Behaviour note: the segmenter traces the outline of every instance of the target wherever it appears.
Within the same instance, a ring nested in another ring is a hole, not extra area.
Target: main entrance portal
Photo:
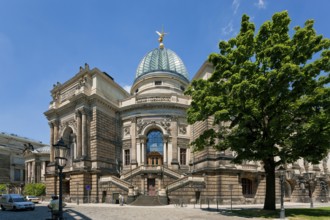
[[[154,178],[152,179],[147,179],[147,185],[148,195],[151,196],[156,196],[156,189],[155,184],[155,180]]]

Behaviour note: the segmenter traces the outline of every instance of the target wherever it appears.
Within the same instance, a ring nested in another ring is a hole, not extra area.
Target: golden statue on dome
[[[162,28],[162,32],[156,31],[156,32],[159,36],[158,40],[160,44],[159,46],[161,50],[162,49],[164,48],[163,39],[165,35],[169,33],[165,33],[163,29]]]

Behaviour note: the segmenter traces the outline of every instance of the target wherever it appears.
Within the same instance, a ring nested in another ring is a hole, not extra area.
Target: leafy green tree
[[[45,184],[41,183],[28,183],[30,184],[26,184],[24,188],[24,194],[27,195],[33,195],[38,196],[45,195],[45,192],[46,188]]]
[[[186,93],[192,97],[191,106],[188,110],[188,120],[190,124],[208,119],[210,116],[214,117],[214,125],[221,125],[219,129],[208,129],[192,143],[194,150],[200,150],[207,146],[213,146],[219,150],[231,149],[238,154],[232,161],[240,164],[243,160],[252,161],[261,161],[266,174],[266,192],[264,210],[275,210],[275,169],[281,164],[291,163],[303,157],[309,162],[316,163],[326,156],[330,145],[330,91],[328,86],[330,81],[329,75],[330,65],[330,40],[317,35],[313,27],[313,20],[306,20],[304,27],[295,27],[291,38],[289,34],[290,17],[286,11],[273,14],[272,20],[264,22],[261,26],[258,33],[255,33],[255,26],[246,14],[242,16],[241,27],[240,31],[236,37],[219,43],[220,54],[214,53],[209,56],[209,60],[216,69],[208,80],[199,79],[192,82]]]
[[[0,194],[1,194],[5,193],[7,189],[6,184],[0,184]]]

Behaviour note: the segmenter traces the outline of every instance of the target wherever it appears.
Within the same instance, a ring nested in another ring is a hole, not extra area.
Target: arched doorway
[[[163,144],[163,136],[162,132],[156,129],[155,129],[148,131],[147,138],[146,150],[147,162],[147,166],[159,166],[163,164],[163,151],[164,153]],[[147,182],[147,187],[148,195],[153,196],[157,195],[156,194],[156,177],[153,175],[148,175]]]
[[[147,135],[147,147],[146,151],[147,159],[147,165],[162,165],[163,163],[163,151],[164,153],[163,146],[163,135],[161,131],[157,130],[151,130]]]
[[[64,142],[69,148],[69,150],[67,160],[67,165],[65,166],[72,166],[73,159],[75,158],[75,150],[76,152],[75,145],[75,134],[73,132],[72,128],[68,127],[64,130],[63,134],[62,139],[63,137]]]
[[[75,140],[75,135],[71,127],[66,127],[63,133],[62,132],[62,137],[64,142],[69,148],[67,158],[67,163],[65,168],[68,168],[72,166],[73,165],[73,161],[75,158],[76,147]],[[70,196],[70,175],[69,175],[65,172],[64,171],[63,188],[63,195],[66,196]]]

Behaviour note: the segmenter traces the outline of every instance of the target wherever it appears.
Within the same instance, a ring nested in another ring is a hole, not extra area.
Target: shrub
[[[45,195],[45,192],[46,188],[45,184],[41,183],[28,183],[30,184],[26,184],[24,188],[24,194],[27,195],[33,195],[38,196]]]

